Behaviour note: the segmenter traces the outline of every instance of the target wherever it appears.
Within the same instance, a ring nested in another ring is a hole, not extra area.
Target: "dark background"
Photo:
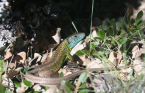
[[[15,31],[14,36],[17,36],[23,32],[24,32],[28,40],[29,39],[33,36],[30,36],[34,33],[32,32],[39,31],[43,34],[46,39],[49,39],[49,36],[55,34],[56,28],[60,27],[62,30],[61,29],[61,34],[62,38],[66,38],[69,35],[75,32],[76,32],[73,26],[72,25],[71,21],[73,21],[75,25],[79,32],[84,32],[89,35],[90,29],[91,18],[92,4],[92,0],[52,0],[54,1],[48,0],[8,0],[10,5],[10,7],[6,6],[6,11],[4,12],[5,14],[7,10],[9,12],[8,16],[2,16],[2,18],[5,18],[4,22],[5,29],[7,29],[13,32]],[[102,23],[105,18],[109,18],[110,19],[115,18],[116,21],[121,20],[123,20],[123,16],[124,16],[127,9],[130,9],[132,14],[133,13],[133,9],[137,9],[140,5],[142,0],[94,0],[94,5],[93,18],[92,22],[94,27],[97,26]],[[18,22],[19,24],[20,25],[16,26]]]

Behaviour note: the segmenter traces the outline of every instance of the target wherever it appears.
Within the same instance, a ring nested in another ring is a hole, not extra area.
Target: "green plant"
[[[6,62],[5,64],[3,60],[0,60],[0,83],[2,83],[2,79],[3,81],[2,76],[2,75],[6,70],[8,68],[4,67],[6,66]]]
[[[90,50],[81,50],[76,53],[78,56],[85,55],[89,56],[89,58],[93,57],[91,55],[97,56],[99,59],[103,61],[105,66],[108,67],[109,67],[107,63],[106,65],[106,61],[110,63],[108,64],[111,65],[113,67],[112,63],[107,59],[107,58],[111,52],[118,53],[116,52],[122,45],[122,49],[120,49],[120,50],[123,55],[123,53],[126,55],[122,57],[126,58],[122,60],[124,61],[123,63],[127,65],[131,62],[129,60],[128,54],[131,53],[129,49],[132,41],[134,41],[138,42],[138,40],[140,40],[144,39],[142,31],[144,27],[144,23],[141,20],[141,19],[143,15],[143,11],[140,11],[137,16],[135,20],[134,19],[130,19],[130,12],[128,9],[124,17],[123,21],[121,21],[115,22],[115,19],[109,20],[107,17],[103,22],[103,23],[96,27],[97,31],[97,33],[98,37],[95,37],[93,42],[94,42],[93,44],[90,42]],[[124,82],[121,78],[119,78],[124,86],[126,86],[126,88],[122,88],[124,87],[118,83],[120,86],[121,91],[128,91],[129,84],[125,83]],[[96,47],[100,48],[98,49],[100,50],[96,50]],[[117,73],[118,75],[116,76],[120,77],[118,73]]]
[[[136,37],[140,39],[144,39],[143,37],[143,33],[141,32],[144,27],[144,23],[141,20],[143,13],[142,11],[139,12],[136,18],[136,20],[132,19],[130,19],[130,12],[128,9],[124,17],[124,19],[125,20],[116,22],[115,19],[109,20],[107,17],[103,22],[103,23],[98,26],[96,26],[97,32],[98,37],[95,37],[93,40],[93,45],[90,39],[90,41],[87,45],[91,48],[88,50],[82,50],[77,52],[76,54],[80,56],[83,55],[84,55],[88,56],[91,60],[92,56],[96,56],[103,62],[104,62],[105,67],[109,67],[107,63],[105,63],[106,61],[111,65],[113,64],[106,58],[109,56],[110,52],[116,52],[119,47],[122,46],[121,52],[125,54],[125,56],[123,56],[127,59],[123,59],[124,63],[124,64],[129,65],[130,61],[130,60],[128,57],[129,51],[130,53],[129,47],[130,49],[130,42],[133,41],[137,41]],[[74,92],[82,93],[95,92],[98,90],[96,89],[91,76],[89,77],[94,90],[90,89],[90,90],[85,88],[87,88],[86,80],[87,78],[87,73],[85,72],[80,75],[76,87],[72,84],[72,81],[62,81],[61,86],[64,86],[65,88],[64,92],[70,93],[76,91]],[[129,86],[132,77],[137,77],[137,74],[136,76],[132,76],[128,82],[129,82],[129,84],[127,84],[122,80],[117,71],[117,76],[111,71],[116,80],[117,85],[119,85],[120,89],[120,91],[127,92],[128,92]],[[27,22],[24,22],[24,24],[28,23],[29,24],[33,23],[33,26],[35,26],[39,27],[40,24],[39,20],[42,17],[38,18],[40,13],[39,12],[37,13],[36,11],[36,15],[34,15],[33,19]],[[26,91],[25,92],[38,92],[31,90],[32,91],[28,90],[32,87],[32,85],[29,81],[23,80],[23,83],[30,88]],[[93,14],[94,0],[92,0],[92,8],[91,19],[90,34],[92,34],[92,22]],[[3,68],[4,63],[1,59],[0,64],[1,68],[1,74],[5,71],[7,70]],[[15,87],[19,87],[22,85],[18,82],[14,82]],[[23,72],[23,73],[18,74],[22,76],[28,69],[28,67],[26,67]],[[69,16],[72,24],[77,32],[78,32],[77,29],[74,24],[74,23]],[[40,91],[45,92],[45,88]],[[109,77],[110,81],[114,78]],[[61,72],[60,77],[64,76],[63,75]],[[117,92],[114,90],[110,91],[113,92]],[[108,71],[105,71],[109,74],[107,75],[110,75]],[[63,93],[63,91],[58,92],[61,93]],[[119,78],[120,80],[120,81],[116,79]],[[99,50],[95,49],[98,48],[99,48]],[[114,68],[115,70],[116,72],[116,68]],[[0,78],[2,81],[1,77],[0,75]],[[3,89],[5,88],[0,87]],[[31,9],[33,7],[32,5]],[[141,78],[138,79],[141,80]],[[30,10],[28,13],[29,14]],[[125,89],[124,87],[125,85]]]
[[[0,89],[1,93],[10,93],[8,89],[5,89],[5,85],[2,84],[2,82],[4,79],[3,77],[2,79],[2,74],[7,70],[6,65],[6,63],[2,60],[0,60]]]

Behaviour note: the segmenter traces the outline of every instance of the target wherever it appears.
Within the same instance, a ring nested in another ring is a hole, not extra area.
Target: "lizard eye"
[[[74,37],[77,37],[77,35],[74,35]]]

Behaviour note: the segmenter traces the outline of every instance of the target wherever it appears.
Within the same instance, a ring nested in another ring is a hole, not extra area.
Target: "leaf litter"
[[[36,41],[33,42],[35,47],[34,46],[34,54],[32,54],[33,52],[29,50],[29,54],[30,52],[33,56],[33,57],[28,55],[27,51],[22,51],[21,50],[23,46],[23,44],[20,44],[20,47],[18,44],[13,46],[15,48],[8,49],[5,54],[4,59],[7,63],[8,61],[8,72],[7,72],[2,76],[6,76],[8,78],[14,80],[12,79],[17,78],[19,72],[27,66],[30,66],[43,64],[48,62],[52,56],[53,54],[53,49],[59,44],[61,40],[60,31],[62,29],[58,28],[56,32],[55,36],[52,36],[56,42],[55,44],[50,44],[43,36],[40,32],[37,32],[36,35]],[[124,58],[123,54],[121,52],[119,47],[117,52],[110,52],[108,57],[107,59],[109,60],[100,59],[97,57],[96,56],[91,58],[90,59],[88,55],[84,55],[80,56],[77,58],[74,57],[76,62],[75,64],[72,62],[71,61],[68,65],[70,66],[65,66],[58,71],[59,73],[63,72],[65,76],[81,70],[82,65],[85,66],[87,66],[87,68],[100,68],[107,67],[103,64],[107,64],[110,67],[112,67],[108,61],[110,61],[115,67],[124,66],[123,62]],[[102,72],[98,72],[101,74],[96,74],[89,72],[91,73],[86,76],[93,75],[94,77],[93,82],[95,86],[101,91],[105,92],[110,91],[111,93],[112,89],[116,89],[115,90],[119,89],[120,77],[118,77],[114,71],[108,72],[105,71],[102,75]],[[132,60],[132,64],[134,65],[134,68],[130,67],[129,68],[118,71],[121,77],[124,81],[126,81],[131,77],[130,72],[131,74],[132,68],[138,75],[144,74],[144,63],[140,57],[141,55],[145,53],[144,50],[145,43],[142,43],[142,47],[140,49],[138,45],[137,45],[132,48],[132,55],[131,59],[135,58],[134,59],[136,60]],[[70,53],[75,56],[76,51],[84,49],[84,48],[87,49],[87,43],[91,42],[92,44],[94,43],[94,39],[93,38],[90,42],[90,36],[86,36],[86,38],[75,47],[74,48],[72,51],[74,52]],[[20,82],[22,86],[16,89],[17,92],[19,92],[23,90],[27,90],[26,86],[23,86],[23,82],[21,80]],[[37,91],[38,91],[42,88],[36,84],[32,87]],[[97,37],[98,36],[96,32],[96,30],[95,29],[92,33],[91,38]],[[55,91],[56,87],[52,89],[51,88],[46,91]],[[87,87],[94,87],[94,86],[90,86],[89,82],[87,80]],[[21,78],[23,81],[24,76],[22,74]],[[17,43],[22,42],[21,40],[19,41],[17,41]],[[96,47],[96,49],[99,49],[100,53],[101,53],[100,49]],[[13,51],[17,51],[14,55],[14,52]],[[2,84],[9,85],[5,83],[4,83]],[[22,52],[16,53],[19,51],[20,51]],[[75,83],[76,85],[77,87],[77,83]],[[114,72],[115,76],[113,74]],[[116,82],[118,83],[113,83]],[[108,74],[109,72],[109,76]]]

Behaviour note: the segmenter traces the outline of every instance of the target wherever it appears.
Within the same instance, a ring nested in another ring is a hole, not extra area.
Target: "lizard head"
[[[70,47],[71,48],[72,48],[77,45],[77,43],[81,41],[85,36],[85,33],[76,33],[72,35],[67,38],[68,43]]]

